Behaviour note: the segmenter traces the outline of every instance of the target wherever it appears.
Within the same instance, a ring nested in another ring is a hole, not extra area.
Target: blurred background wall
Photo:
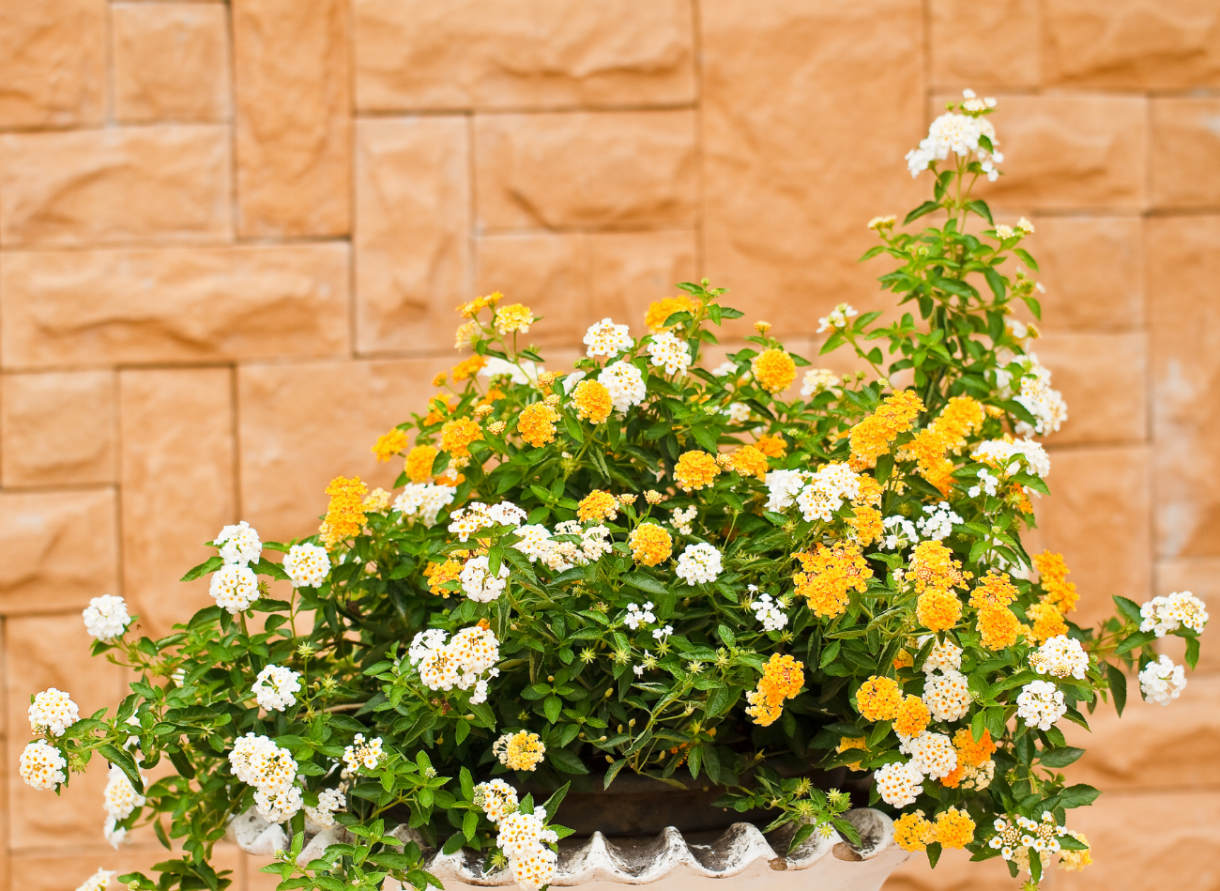
[[[942,101],[967,86],[997,97],[1005,177],[981,192],[1006,221],[1027,214],[1038,227],[1028,246],[1043,262],[1045,336],[1035,348],[1070,403],[1071,421],[1051,440],[1054,497],[1039,505],[1041,543],[1066,554],[1087,618],[1107,611],[1114,593],[1137,599],[1187,588],[1220,605],[1220,4],[1210,0],[549,0],[139,0],[0,0],[0,602],[6,718],[0,888],[72,889],[99,866],[124,869],[161,858],[149,835],[117,855],[102,841],[101,764],[60,799],[26,789],[15,775],[29,693],[53,684],[70,690],[86,712],[115,700],[124,678],[90,658],[79,612],[92,596],[121,592],[157,634],[207,600],[204,582],[176,583],[222,524],[246,518],[268,539],[311,532],[331,476],[356,474],[387,485],[397,469],[373,464],[372,439],[422,405],[431,376],[453,362],[454,304],[496,288],[548,317],[531,332],[563,362],[592,320],[608,315],[640,331],[643,309],[679,281],[704,274],[734,291],[729,301],[772,323],[792,349],[816,351],[816,318],[844,299],[862,308],[887,305],[873,281],[884,269],[854,261],[873,241],[867,219],[921,202],[929,180],[911,181],[903,161]],[[1104,716],[1074,776],[1107,790],[1100,807],[1072,815],[1093,842],[1096,865],[1082,875],[1053,875],[1051,889],[1220,888],[1220,651],[1213,639],[1182,698],[1169,709],[1132,702],[1121,744]],[[938,869],[906,867],[889,889],[1015,888],[996,861],[974,872],[949,855]],[[275,886],[231,850],[238,891]]]

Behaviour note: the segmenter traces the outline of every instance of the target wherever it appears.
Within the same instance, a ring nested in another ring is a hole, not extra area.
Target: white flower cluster
[[[768,491],[768,499],[764,509],[775,512],[781,512],[795,504],[796,498],[805,486],[809,474],[799,470],[772,470],[767,473],[765,480],[765,485]]]
[[[764,593],[751,603],[750,608],[754,614],[756,621],[762,624],[765,632],[780,631],[788,625],[788,617],[779,603],[770,594]],[[757,586],[749,585],[748,589],[752,594],[758,591]]]
[[[245,566],[251,563],[257,563],[261,555],[262,545],[257,532],[244,520],[237,524],[225,526],[212,543],[220,549],[219,554],[226,564],[233,564]]]
[[[237,739],[228,757],[234,776],[240,781],[255,788],[255,805],[259,815],[270,822],[282,823],[291,819],[304,805],[301,790],[296,783],[298,766],[288,750],[280,747],[267,737],[249,733]]]
[[[925,664],[926,677],[924,692],[922,698],[932,718],[939,722],[953,722],[965,717],[972,701],[966,677],[960,672],[954,669],[945,669],[942,673],[928,672]]]
[[[107,815],[103,829],[107,841],[116,849],[126,840],[127,830],[117,824],[129,817],[135,810],[146,803],[146,798],[137,792],[125,773],[117,766],[112,765],[109,770],[108,781],[104,791],[104,805]]]
[[[362,733],[356,733],[352,744],[345,747],[343,758],[347,771],[354,774],[363,769],[370,771],[377,769],[385,755],[380,736],[367,741]]]
[[[1062,635],[1050,638],[1028,657],[1030,665],[1039,674],[1047,674],[1061,678],[1072,677],[1078,680],[1084,680],[1089,666],[1089,657],[1078,640]]]
[[[815,368],[804,373],[800,395],[807,398],[835,386],[839,381],[839,376],[829,369]]]
[[[685,373],[691,362],[691,357],[688,345],[671,332],[667,331],[650,336],[647,348],[653,366],[664,367],[666,374],[675,375]]]
[[[951,152],[962,158],[979,161],[990,182],[998,179],[999,172],[994,165],[1003,161],[1002,153],[987,150],[979,141],[986,136],[994,149],[998,143],[993,125],[985,117],[951,112],[939,116],[931,125],[927,136],[905,156],[910,174],[915,177],[935,162],[946,160]],[[970,89],[962,93],[967,101],[964,105],[967,110],[974,111],[995,107],[996,101],[990,97],[980,101]]]
[[[519,527],[526,517],[526,512],[512,503],[508,501],[489,506],[481,502],[471,502],[468,506],[453,513],[448,528],[449,532],[457,534],[461,542],[465,543],[473,535],[483,529],[499,526]]]
[[[987,440],[976,445],[972,451],[972,455],[977,461],[993,465],[1006,477],[1019,472],[1023,467],[1036,476],[1044,479],[1049,473],[1051,468],[1049,456],[1039,443],[1025,439],[1013,440]]]
[[[742,424],[748,422],[751,416],[752,412],[751,408],[746,404],[741,402],[732,402],[726,409],[721,410],[733,423]]]
[[[980,469],[976,474],[979,483],[970,487],[967,491],[970,497],[975,498],[984,493],[988,496],[994,496],[998,493],[1000,480],[989,469]]]
[[[927,516],[918,519],[917,524],[919,532],[925,539],[942,540],[951,534],[953,525],[961,525],[965,521],[954,512],[946,501],[942,501],[934,505],[924,505],[923,510]]]
[[[298,544],[292,546],[285,556],[282,566],[293,587],[321,587],[332,567],[329,556],[325,548],[314,544]]]
[[[285,667],[271,664],[265,667],[260,671],[252,687],[252,692],[255,696],[259,706],[268,712],[277,711],[282,712],[296,703],[295,694],[301,691],[300,677],[299,673]]]
[[[963,650],[948,639],[943,642],[934,643],[922,667],[926,676],[938,671],[946,674],[953,673],[958,673],[961,667]],[[923,635],[918,640],[918,644],[921,649],[932,635]]]
[[[912,762],[890,762],[874,772],[875,785],[882,799],[891,806],[900,808],[913,804],[923,791],[924,774]]]
[[[1029,353],[1016,360],[1023,366],[1024,371],[1015,400],[1026,408],[1035,419],[1034,426],[1024,421],[1018,421],[1015,428],[1020,436],[1045,435],[1058,431],[1068,417],[1067,406],[1060,392],[1051,387],[1051,371],[1041,364],[1035,354]]]
[[[213,574],[210,583],[209,592],[218,605],[235,615],[248,609],[259,597],[257,577],[254,572],[247,567],[229,563]]]
[[[527,360],[520,360],[519,364],[497,357],[487,356],[485,365],[479,372],[479,376],[491,379],[497,377],[507,377],[514,383],[520,385],[526,385],[531,383],[531,379],[536,379],[545,369]]]
[[[841,508],[845,502],[859,498],[859,477],[847,464],[833,462],[824,466],[807,478],[807,483],[797,497],[796,501],[806,522],[818,519],[827,522],[833,521],[835,512]]]
[[[710,584],[718,578],[723,569],[721,554],[713,545],[706,543],[688,544],[678,559],[675,574],[689,585]]]
[[[82,613],[87,632],[93,637],[102,641],[111,641],[121,636],[131,621],[124,598],[110,594],[90,599],[89,605]]]
[[[536,807],[533,814],[525,814],[517,810],[503,815],[498,822],[497,846],[508,858],[518,885],[526,891],[534,891],[550,883],[556,872],[557,854],[550,846],[558,841],[557,833],[547,828],[545,808]]]
[[[670,637],[674,632],[673,626],[668,624],[657,628],[652,631],[653,638],[662,643]]]
[[[1141,618],[1140,630],[1144,632],[1152,631],[1160,638],[1183,627],[1198,633],[1204,630],[1209,617],[1205,603],[1188,591],[1171,593],[1167,596],[1158,596],[1143,605],[1140,610]]]
[[[1044,731],[1049,730],[1067,711],[1063,693],[1053,683],[1046,681],[1035,681],[1025,685],[1017,698],[1018,709],[1017,714],[1030,726],[1034,726]]]
[[[591,358],[602,356],[612,356],[620,352],[628,350],[633,346],[634,342],[628,332],[628,325],[615,324],[610,318],[605,318],[599,322],[595,323],[588,328],[583,340],[587,347],[587,356]]]
[[[688,536],[692,534],[692,523],[697,517],[697,509],[693,504],[687,508],[675,508],[671,509],[671,522],[680,534]]]
[[[454,487],[424,483],[410,483],[405,485],[403,491],[392,504],[392,508],[411,524],[418,519],[424,526],[429,528],[435,525],[440,511],[452,503],[455,495]]]
[[[642,608],[637,604],[633,603],[629,604],[627,608],[627,614],[623,622],[634,631],[639,629],[640,625],[645,624],[651,624],[656,622],[656,617],[652,611],[654,607],[653,602],[649,601],[644,604]]]
[[[919,771],[925,778],[940,779],[950,774],[957,768],[958,756],[951,739],[946,735],[925,730],[916,736],[904,739],[900,737],[900,751],[912,757],[909,764]]]
[[[67,729],[79,720],[79,709],[67,693],[52,687],[35,695],[27,712],[32,732],[62,737]]]
[[[336,824],[334,814],[346,809],[346,797],[343,791],[334,788],[322,790],[318,794],[318,805],[314,807],[306,805],[304,809],[307,819],[313,826],[320,830],[331,828]]]
[[[819,327],[816,333],[822,333],[831,328],[842,329],[848,326],[850,318],[859,314],[850,304],[840,303],[825,317],[819,318]]]
[[[480,625],[473,625],[458,631],[447,644],[444,630],[430,629],[416,634],[408,651],[409,664],[418,667],[420,679],[430,690],[474,690],[470,701],[475,704],[485,702],[488,694],[488,679],[498,676],[499,670],[494,667],[499,658],[498,641],[493,631]]]
[[[506,563],[502,562],[497,573],[493,574],[490,569],[489,557],[485,556],[476,556],[467,561],[459,576],[463,592],[472,600],[482,603],[491,602],[499,598],[507,586],[509,571]]]
[[[1179,697],[1187,683],[1183,666],[1175,665],[1167,655],[1160,655],[1158,660],[1150,662],[1140,671],[1138,676],[1142,693],[1146,700],[1167,706],[1174,699]]]
[[[515,789],[502,779],[497,778],[474,786],[474,803],[482,808],[485,814],[492,823],[498,823],[506,814],[516,811],[519,805],[518,797]]]
[[[562,572],[576,566],[594,562],[611,551],[610,532],[607,527],[598,524],[583,530],[579,521],[564,521],[556,526],[555,536],[579,536],[580,543],[558,540],[544,526],[533,524],[519,527],[516,531],[520,539],[513,547],[527,556],[531,563],[541,562],[553,571]]]
[[[639,368],[627,361],[620,361],[606,366],[599,374],[597,380],[608,389],[615,411],[625,413],[633,406],[641,404],[647,396],[647,390],[643,376]]]
[[[904,517],[897,515],[884,518],[883,523],[884,534],[881,540],[881,547],[886,550],[901,550],[916,544],[919,540],[915,525]]]
[[[36,790],[53,790],[66,781],[67,762],[56,747],[41,739],[26,745],[20,757],[19,772],[24,782]]]
[[[76,891],[109,891],[111,880],[117,876],[117,872],[113,871],[109,871],[99,868],[95,873],[82,884],[77,887]]]

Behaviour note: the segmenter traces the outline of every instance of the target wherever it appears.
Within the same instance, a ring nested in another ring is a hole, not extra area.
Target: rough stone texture
[[[1069,406],[1069,419],[1058,432],[1046,438],[1047,445],[1094,443],[1142,442],[1147,438],[1148,426],[1145,395],[1147,387],[1147,337],[1143,334],[1072,334],[1049,334],[1032,343],[1031,349],[1052,372],[1052,385],[1061,391]]]
[[[304,6],[297,0],[233,0],[231,4],[234,39],[238,229],[243,236],[328,236],[350,232],[350,128],[347,11],[343,0],[316,0]]]
[[[0,456],[3,486],[9,487],[111,483],[115,481],[115,460],[116,450],[114,396],[115,377],[111,371],[9,375],[0,379]]]
[[[691,0],[664,0],[631,8],[631,13],[609,21],[600,7],[576,0],[464,0],[440,4],[419,0],[356,0],[353,5],[356,105],[360,111],[431,109],[629,105],[686,103],[695,99]]]
[[[1042,328],[1047,331],[1141,331],[1145,323],[1144,280],[1141,219],[1134,216],[1059,217],[1040,216],[1035,219],[1036,232],[1025,244],[1039,262],[1040,272],[1037,277],[1047,290],[1039,296],[1043,318]]]
[[[1081,0],[1077,2],[1043,4],[1045,43],[1043,57],[1045,83],[1132,89],[1177,89],[1220,85],[1220,8],[1208,0]]]
[[[1152,99],[1151,179],[1151,202],[1157,208],[1181,208],[1220,207],[1220,174],[1216,171],[1214,162],[1220,151],[1220,99],[1167,97]]]
[[[1170,557],[1220,554],[1220,490],[1215,483],[1220,469],[1220,453],[1213,446],[1220,434],[1220,407],[1212,397],[1220,386],[1220,295],[1215,288],[1220,262],[1214,247],[1220,234],[1220,217],[1182,217],[1149,220],[1148,229],[1149,330],[1150,334],[1152,430],[1157,446],[1153,455],[1156,492],[1156,553]]]
[[[119,587],[118,568],[117,504],[113,488],[56,492],[0,493],[0,538],[5,544],[5,559],[0,562],[0,613],[12,615],[83,609],[92,597],[116,593]]]
[[[876,241],[864,225],[876,214],[897,213],[922,201],[926,183],[912,183],[901,157],[923,136],[925,102],[919,53],[923,35],[920,4],[914,0],[886,0],[866,6],[841,0],[820,4],[783,0],[762,4],[712,0],[701,4],[703,63],[703,215],[706,273],[754,309],[734,330],[743,335],[756,317],[772,321],[777,334],[806,333],[817,328],[817,318],[845,299],[862,311],[881,307],[872,277],[885,272],[877,261],[861,269],[854,261]]]
[[[348,350],[348,252],[346,246],[332,245],[232,247],[209,250],[116,251],[7,254],[0,271],[3,360],[8,367],[37,367],[91,363],[135,363],[343,353]]]
[[[155,126],[149,127],[54,133],[11,134],[0,137],[0,245],[6,247],[107,244],[125,244],[156,241],[185,242],[214,242],[231,237],[229,133],[226,128],[211,126]]]
[[[211,603],[205,578],[183,584],[178,581],[185,571],[213,554],[202,546],[226,524],[237,522],[232,403],[233,375],[229,369],[131,370],[120,372],[120,430],[124,446],[121,470],[124,592],[152,636],[168,634],[171,626]]]
[[[929,7],[929,38],[932,87],[962,88],[967,86],[978,90],[1032,87],[1040,83],[1040,4],[1035,0],[1003,0],[983,5],[964,0],[932,0]]]
[[[462,118],[418,118],[399,120],[366,120],[359,123],[356,134],[356,222],[355,233],[358,349],[362,352],[433,349],[451,339],[458,322],[453,308],[467,298],[471,192],[468,123]]]
[[[111,30],[116,118],[123,123],[144,123],[160,121],[191,121],[208,122],[226,120],[230,117],[230,92],[227,9],[221,4],[183,3],[159,3],[113,4],[111,8]]]
[[[0,5],[0,128],[84,126],[101,124],[105,110],[105,62],[106,0],[5,0]]]
[[[477,224],[486,229],[586,226],[614,228],[691,226],[695,218],[697,197],[696,124],[694,113],[680,110],[485,116],[475,118]]]
[[[1189,591],[1211,606],[1208,612],[1215,614],[1220,608],[1220,557],[1200,557],[1157,561],[1155,569],[1155,594],[1163,596],[1176,592]],[[1170,656],[1177,664],[1183,664],[1185,642],[1179,638],[1168,636],[1157,643],[1158,651]],[[1198,671],[1220,672],[1220,650],[1212,646],[1202,646]]]

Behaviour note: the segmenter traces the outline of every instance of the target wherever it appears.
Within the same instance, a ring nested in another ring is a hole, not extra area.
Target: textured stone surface
[[[0,127],[7,128],[50,126],[96,125],[102,122],[105,109],[105,64],[106,0],[40,0],[36,2],[5,0],[0,5]]]
[[[1220,154],[1220,99],[1164,97],[1151,100],[1152,122],[1150,163],[1152,203],[1159,208],[1181,208],[1220,207],[1220,172],[1216,170],[1215,160]]]
[[[214,242],[231,236],[229,130],[211,126],[157,126],[56,133],[11,134],[0,137],[0,244],[5,246],[116,244],[157,241],[182,242]]]
[[[225,524],[237,522],[232,403],[232,372],[227,369],[122,371],[119,377],[121,437],[125,445],[121,464],[124,592],[153,636],[167,635],[173,623],[187,619],[197,609],[211,604],[207,577],[186,584],[178,581],[185,572],[214,553],[201,544],[212,539]]]
[[[6,375],[0,381],[0,457],[3,486],[69,485],[114,482],[116,449],[114,397],[115,378],[111,371],[73,373]]]
[[[1167,556],[1220,555],[1220,452],[1213,445],[1220,440],[1220,408],[1213,395],[1220,391],[1220,294],[1214,285],[1220,275],[1220,258],[1214,248],[1220,235],[1220,217],[1185,217],[1150,220],[1147,225],[1152,426],[1157,446],[1154,452],[1157,554]]]
[[[220,121],[230,116],[230,64],[228,46],[228,18],[225,6],[209,3],[186,2],[182,3],[114,3],[111,9],[111,31],[116,118],[122,122],[143,123],[157,121]]]
[[[691,111],[664,111],[479,116],[475,121],[477,223],[490,229],[599,225],[607,228],[690,226],[697,210],[695,116]]]
[[[844,299],[862,309],[879,307],[874,277],[883,273],[880,261],[861,268],[854,261],[876,241],[865,227],[870,217],[918,205],[930,189],[929,181],[913,182],[905,170],[902,155],[919,141],[925,129],[923,82],[918,53],[922,38],[921,6],[913,0],[886,0],[865,6],[840,0],[823,4],[784,0],[762,4],[714,0],[701,4],[703,62],[703,194],[706,272],[716,284],[733,288],[738,307],[747,304],[755,311],[733,329],[744,335],[754,317],[768,318],[777,334],[806,333],[817,327],[816,319]]]
[[[1163,596],[1176,592],[1189,591],[1210,605],[1209,613],[1216,616],[1220,610],[1220,557],[1183,558],[1158,561],[1155,566],[1155,585],[1153,593]],[[1205,639],[1202,645],[1197,670],[1201,672],[1220,672],[1220,647],[1211,644],[1211,640]],[[1179,638],[1168,636],[1157,643],[1157,651],[1170,656],[1178,665],[1183,663],[1185,642]]]
[[[348,351],[348,250],[344,245],[301,245],[295,246],[237,247],[210,250],[116,251],[9,254],[0,268],[3,358],[7,366],[32,367],[69,364],[183,361],[261,356],[324,355]]]
[[[1046,83],[1133,89],[1169,89],[1220,85],[1220,8],[1208,0],[1117,0],[1080,0],[1074,3],[1044,3],[1044,35],[1043,73]]]
[[[468,124],[463,118],[418,118],[402,120],[362,120],[357,129],[356,168],[356,223],[355,234],[358,350],[365,352],[393,350],[415,351],[450,349],[458,318],[452,310],[467,297],[471,191]]]
[[[243,236],[319,236],[345,234],[350,231],[350,127],[347,14],[346,4],[340,0],[316,0],[305,5],[295,0],[235,0],[231,3],[235,83],[238,228]]]
[[[1033,343],[1030,348],[1052,372],[1052,385],[1061,391],[1068,405],[1069,419],[1059,431],[1046,439],[1047,444],[1142,442],[1148,437],[1148,426],[1145,395],[1147,386],[1147,337],[1143,334],[1073,334],[1048,334]]]
[[[1075,621],[1086,627],[1114,611],[1111,595],[1122,595],[1142,603],[1151,584],[1150,481],[1148,451],[1142,446],[1077,448],[1052,451],[1052,468],[1048,481],[1053,496],[1039,500],[1037,513],[1045,547],[1063,554],[1081,594]]]
[[[0,494],[0,541],[4,542],[5,559],[0,562],[0,613],[13,615],[85,608],[92,597],[118,593],[118,567],[117,504],[113,488],[72,491],[27,493],[7,492]]]
[[[1041,216],[1035,219],[1036,232],[1024,245],[1035,257],[1041,269],[1038,278],[1047,290],[1039,296],[1043,314],[1043,329],[1049,331],[1132,331],[1141,329],[1145,323],[1142,221],[1136,216],[1059,217]]]
[[[358,0],[353,5],[356,52],[355,84],[357,109],[377,111],[429,108],[598,106],[612,104],[668,104],[693,101],[695,93],[691,0],[666,0],[633,7],[630,14],[609,20],[601,7],[576,0],[461,0],[440,4],[419,0]]]
[[[1005,174],[995,184],[983,183],[974,191],[994,206],[1040,209],[1099,208],[1137,210],[1145,206],[1145,172],[1147,100],[1142,97],[1062,94],[1038,96],[1005,96],[999,102],[1000,117],[995,120],[1005,162],[1000,165]]]
[[[964,0],[932,0],[929,6],[929,38],[932,87],[969,88],[979,90],[1030,87],[1039,84],[1040,69],[1040,9],[1037,0],[1001,0],[983,5]]]

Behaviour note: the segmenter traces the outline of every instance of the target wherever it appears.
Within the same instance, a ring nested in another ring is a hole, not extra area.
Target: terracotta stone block
[[[0,541],[5,542],[5,559],[0,562],[0,612],[11,615],[85,608],[91,598],[118,592],[117,509],[115,493],[111,488],[74,491],[0,494]]]
[[[695,95],[691,0],[665,0],[632,8],[630,14],[608,15],[605,8],[573,0],[497,0],[491,3],[468,0],[439,4],[418,0],[358,0],[353,5],[356,52],[356,102],[360,111],[388,111],[426,108],[535,107],[667,104],[693,101]]]
[[[1145,318],[1141,219],[1135,217],[1063,217],[1041,216],[1035,219],[1036,231],[1025,244],[1040,266],[1038,277],[1047,291],[1039,296],[1043,314],[1043,330],[1055,332],[1069,330],[1092,331],[1133,331],[1143,328]]]
[[[994,121],[1005,160],[1001,167],[1005,174],[995,183],[981,183],[974,192],[993,206],[1029,209],[1103,208],[1137,210],[1145,206],[1147,100],[1141,97],[1094,95],[1045,95],[1041,96],[1001,96]],[[944,102],[933,101],[932,113],[939,113]]]
[[[348,351],[348,248],[344,245],[311,245],[234,247],[194,250],[19,253],[6,255],[0,274],[3,357],[8,367],[39,367],[83,363],[138,363],[281,356],[342,354]]]
[[[223,5],[190,2],[157,4],[113,4],[111,8],[115,115],[120,122],[191,121],[207,122],[226,120],[230,117],[229,49],[227,11]]]
[[[123,874],[137,870],[155,878],[151,870],[152,865],[170,858],[166,850],[155,842],[135,845],[116,851],[106,844],[91,844],[51,850],[44,849],[17,853],[12,860],[13,887],[28,891],[70,891],[95,873],[99,867]],[[211,862],[216,871],[231,870],[240,878],[243,854],[234,846],[223,843],[216,846]],[[112,881],[108,891],[121,891],[129,886]],[[243,891],[241,882],[230,885],[230,891]]]
[[[1069,417],[1060,430],[1046,439],[1048,445],[1075,443],[1111,443],[1145,441],[1149,435],[1146,405],[1147,381],[1147,337],[1143,334],[1080,334],[1048,334],[1032,343],[1030,348],[1052,372],[1052,385],[1062,393],[1068,405]]]
[[[5,626],[6,648],[5,677],[7,723],[11,731],[8,762],[14,765],[30,735],[27,711],[31,695],[53,686],[68,692],[84,716],[104,707],[114,707],[121,689],[121,668],[89,656],[91,641],[78,612],[61,615],[9,618]],[[95,756],[86,774],[74,774],[60,796],[27,787],[14,769],[8,772],[10,812],[22,815],[10,825],[10,844],[13,849],[103,842],[102,827],[106,814],[101,801],[107,773],[105,762]]]
[[[154,126],[146,127],[51,133],[8,134],[0,138],[0,241],[4,246],[128,244],[142,242],[217,242],[231,237],[229,129],[216,126]]]
[[[1191,208],[1220,206],[1220,178],[1215,169],[1215,159],[1220,151],[1220,99],[1167,97],[1152,99],[1151,184],[1153,206],[1160,208]]]
[[[1163,596],[1176,592],[1189,591],[1211,606],[1209,612],[1214,615],[1220,610],[1220,557],[1194,557],[1158,561],[1155,567],[1155,594]],[[1205,638],[1202,643],[1197,670],[1201,672],[1220,672],[1220,646]],[[1167,655],[1178,664],[1183,664],[1185,642],[1179,638],[1168,636],[1157,643],[1157,651]]]
[[[1146,891],[1150,888],[1173,887],[1188,889],[1215,887],[1220,879],[1216,863],[1220,855],[1220,842],[1213,828],[1220,823],[1220,793],[1213,789],[1159,790],[1153,793],[1120,793],[1104,796],[1095,806],[1069,812],[1069,826],[1087,835],[1095,862],[1081,873],[1057,872],[1055,891]],[[1138,843],[1133,842],[1132,829],[1138,827]]]
[[[1039,83],[1040,45],[1040,8],[1036,0],[1003,0],[983,6],[960,0],[932,0],[929,8],[931,79],[933,87],[972,88],[978,90],[1035,86]]]
[[[1188,89],[1220,84],[1220,8],[1207,0],[1118,0],[1083,0],[1079,2],[1044,4],[1044,27],[1043,71],[1045,83],[1132,89]]]
[[[296,0],[235,0],[231,3],[236,97],[236,141],[239,233],[247,237],[341,235],[350,232],[350,117],[347,6],[342,0],[318,0],[304,5]]]
[[[814,332],[818,318],[845,299],[862,311],[890,305],[888,296],[879,295],[875,278],[891,268],[879,259],[861,268],[856,261],[877,239],[865,226],[874,215],[904,212],[931,196],[931,179],[912,181],[901,158],[926,132],[924,83],[922,75],[923,17],[921,4],[912,0],[889,0],[865,5],[839,0],[815,4],[793,0],[757,4],[712,0],[701,4],[703,95],[703,185],[705,272],[716,285],[732,288],[731,304],[753,309],[732,331],[743,337],[756,317],[772,321],[777,335]]]
[[[356,218],[355,238],[358,348],[361,352],[451,350],[453,333],[460,319],[452,310],[467,297],[471,191],[469,168],[469,125],[463,117],[427,117],[398,120],[363,120],[357,125]]]
[[[284,540],[314,533],[329,501],[323,490],[335,476],[360,476],[370,486],[389,488],[402,468],[400,462],[377,463],[370,449],[378,435],[423,409],[431,393],[430,379],[452,361],[453,354],[440,359],[248,366],[238,368],[238,387],[241,499],[243,517],[258,529],[264,540]]]
[[[107,371],[74,373],[7,375],[2,378],[3,394],[0,398],[0,458],[3,462],[3,482],[5,486],[69,485],[113,482],[115,453],[114,375]]]
[[[694,112],[681,110],[484,116],[475,119],[477,216],[480,227],[492,229],[536,227],[595,226],[608,228],[688,226],[694,222],[697,179]]]
[[[1169,557],[1220,555],[1220,453],[1213,445],[1220,440],[1220,408],[1213,395],[1220,391],[1220,295],[1214,286],[1220,273],[1220,257],[1214,248],[1220,238],[1220,216],[1149,219],[1147,231],[1150,342],[1156,507],[1156,554]]]
[[[187,620],[197,609],[210,605],[207,577],[183,585],[178,581],[185,572],[214,553],[201,544],[212,539],[225,524],[236,522],[234,421],[232,372],[228,369],[129,370],[120,372],[120,428],[122,440],[121,486],[124,592],[151,635],[167,635],[173,623]]]
[[[0,128],[59,127],[101,124],[105,113],[105,44],[107,3],[103,0],[45,0],[33,4],[17,0],[5,0],[0,6],[0,110]]]
[[[1150,473],[1147,449],[1140,447],[1091,447],[1052,451],[1052,470],[1048,480],[1052,495],[1037,502],[1037,515],[1046,548],[1063,554],[1081,596],[1074,619],[1084,627],[1114,613],[1112,595],[1121,595],[1142,603],[1151,587]]]

